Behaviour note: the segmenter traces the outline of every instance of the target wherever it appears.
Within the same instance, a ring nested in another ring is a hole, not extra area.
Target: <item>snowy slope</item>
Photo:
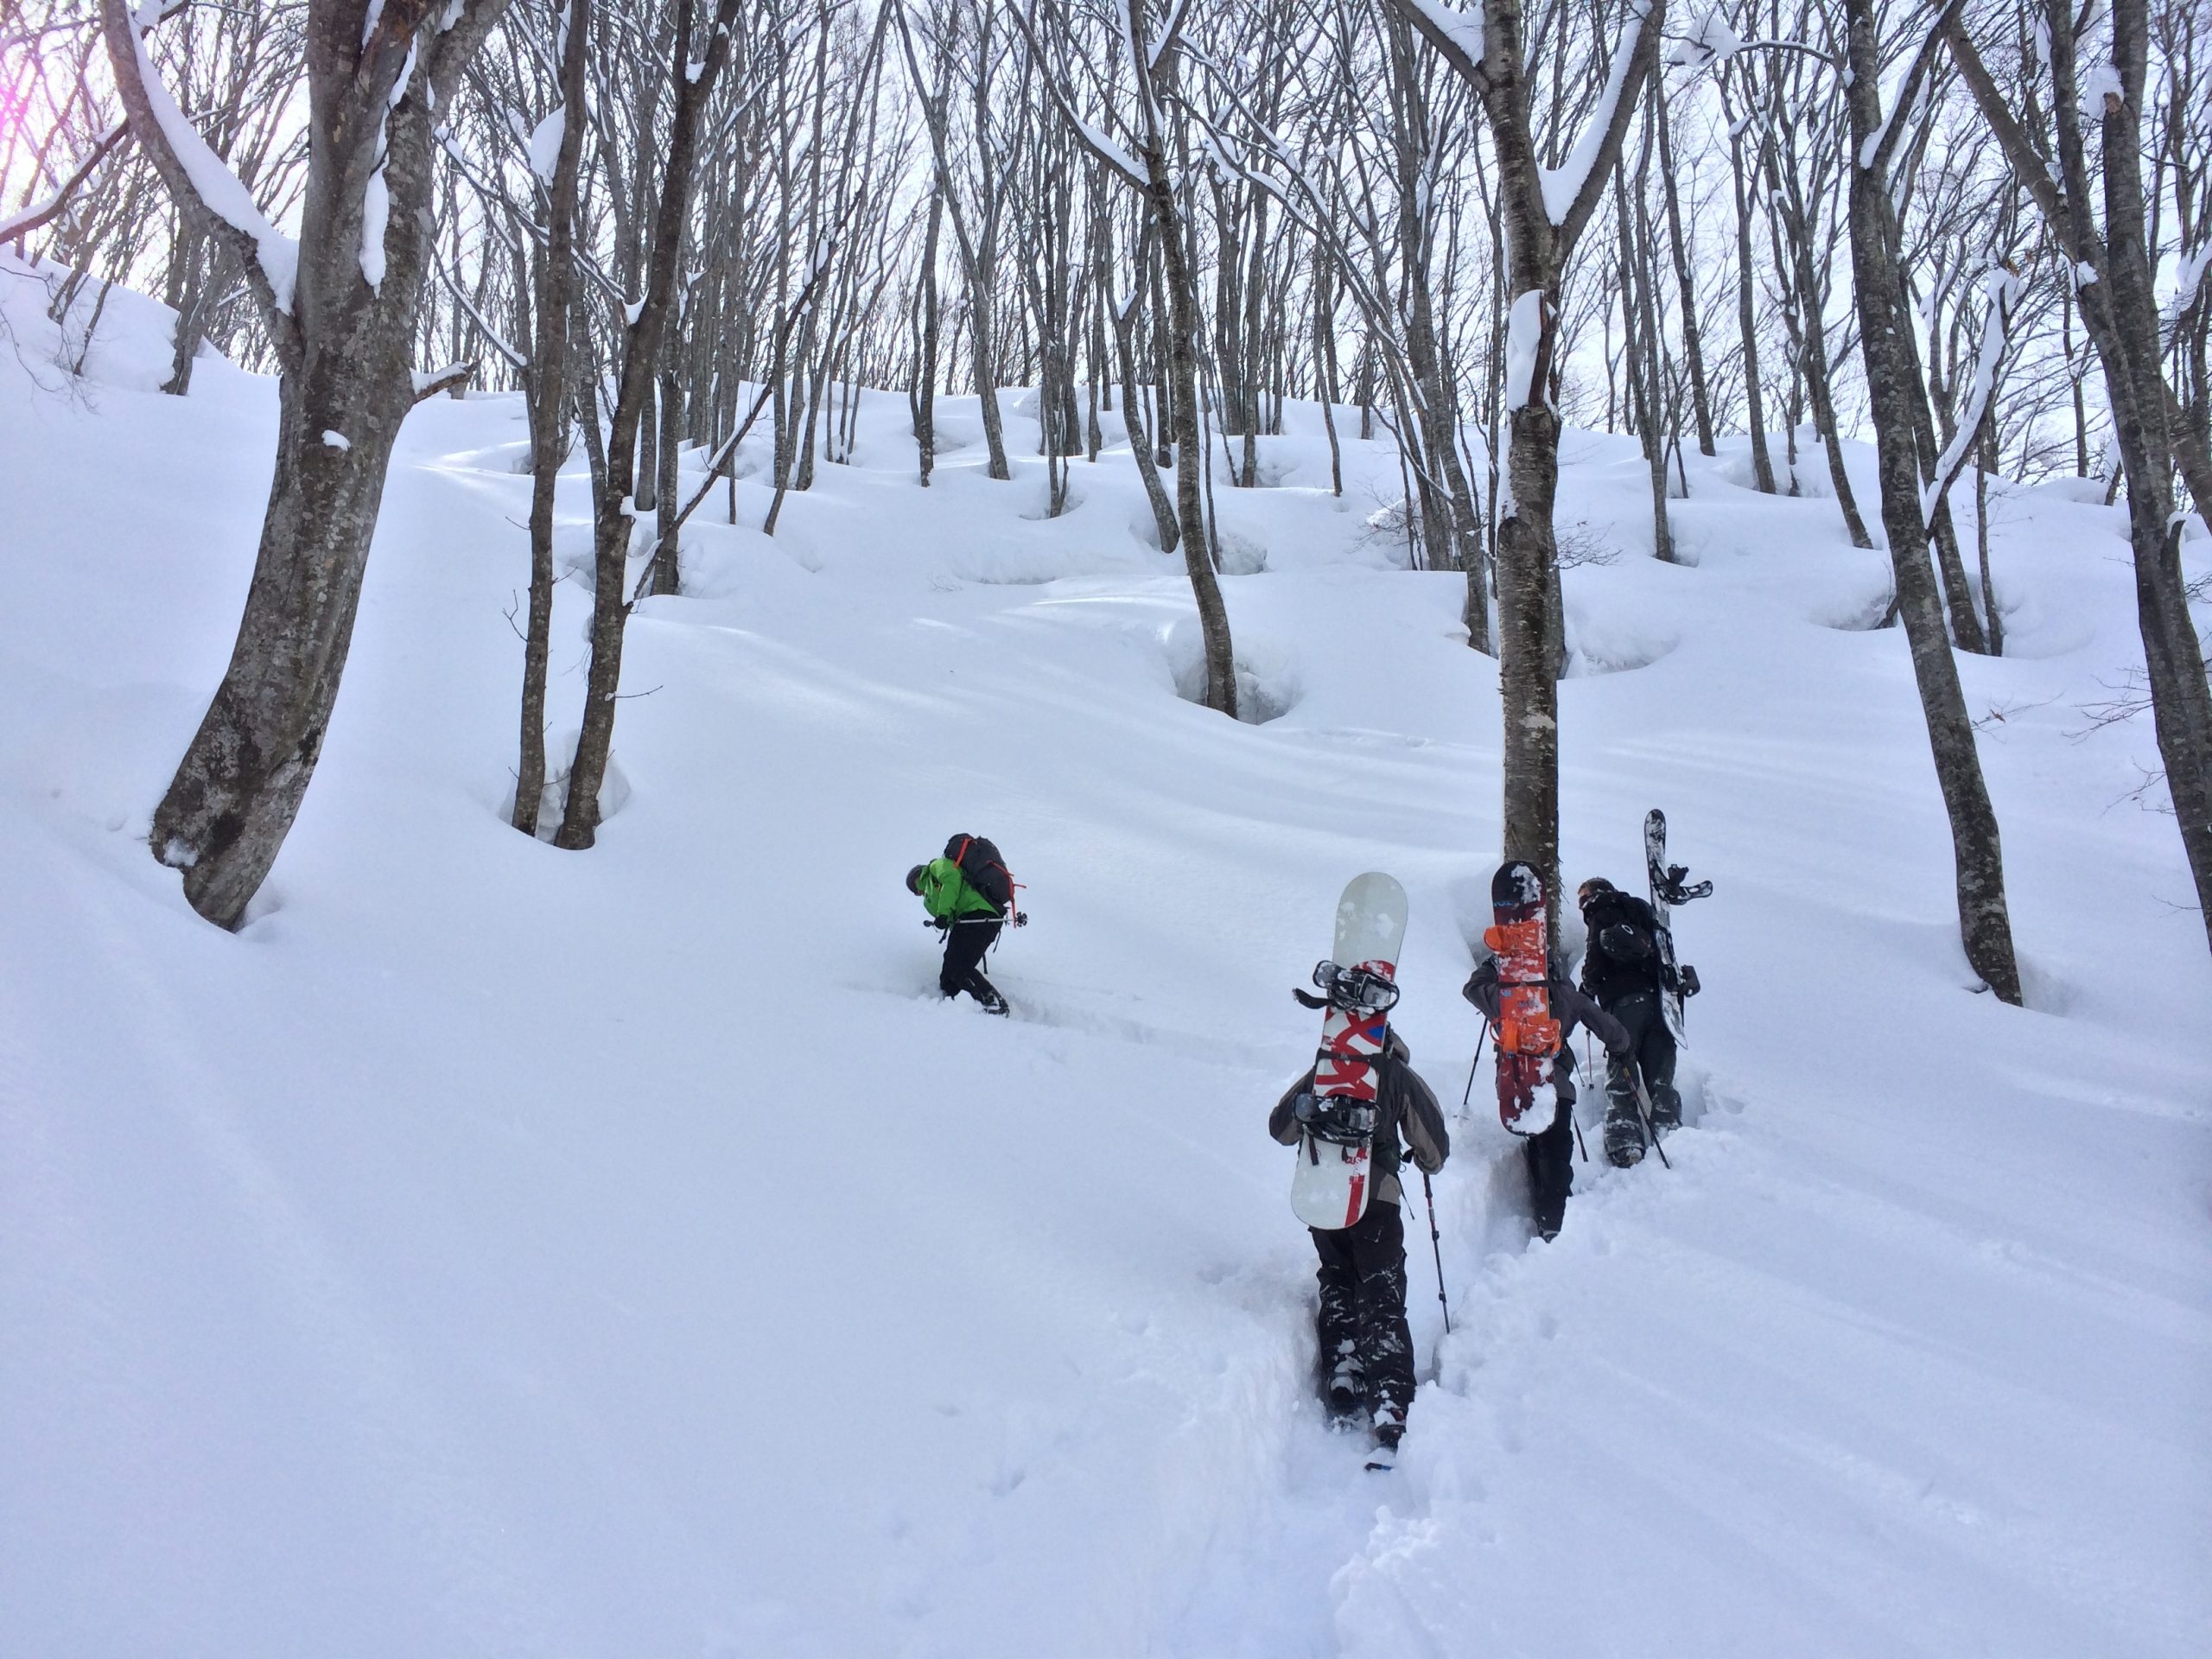
[[[340,710],[298,829],[241,936],[206,929],[142,845],[151,808],[228,652],[265,491],[274,389],[214,363],[175,401],[132,373],[159,310],[114,296],[115,365],[54,397],[0,353],[0,485],[10,506],[0,677],[0,1652],[75,1655],[2183,1655],[2202,1640],[2212,1525],[2212,1251],[2206,1233],[2211,976],[2171,822],[2124,799],[2156,757],[2142,723],[2084,735],[2081,707],[2139,656],[2121,520],[2055,487],[2000,492],[1993,521],[2016,655],[1962,662],[2002,822],[2031,1010],[1974,995],[1950,918],[1949,851],[1900,635],[1853,627],[1887,592],[1883,556],[1849,550],[1827,502],[1753,496],[1730,457],[1694,469],[1677,568],[1650,561],[1640,461],[1624,440],[1570,438],[1563,512],[1617,556],[1567,573],[1578,675],[1562,689],[1567,869],[1633,881],[1644,808],[1668,808],[1679,856],[1718,884],[1680,931],[1703,976],[1675,1170],[1585,1168],[1560,1239],[1529,1247],[1518,1162],[1480,1100],[1436,1189],[1455,1331],[1443,1342],[1425,1252],[1410,1264],[1417,1338],[1436,1363],[1395,1476],[1365,1477],[1305,1401],[1310,1257],[1263,1112],[1310,1052],[1313,1020],[1284,994],[1325,950],[1335,891],[1360,868],[1391,869],[1413,896],[1399,1026],[1455,1106],[1479,1023],[1456,995],[1498,843],[1495,671],[1459,643],[1457,577],[1408,574],[1365,518],[1397,486],[1383,446],[1347,444],[1348,493],[1332,501],[1314,411],[1262,448],[1278,486],[1216,494],[1245,574],[1226,583],[1244,666],[1280,718],[1235,725],[1177,697],[1198,652],[1180,564],[1153,550],[1125,452],[1075,469],[1076,511],[1047,522],[1039,464],[988,482],[971,401],[933,489],[914,487],[900,396],[870,395],[860,458],[788,503],[779,536],[706,524],[689,543],[690,593],[633,619],[616,748],[631,793],[590,855],[564,855],[505,829],[520,652],[506,616],[526,575],[521,410],[511,397],[425,404],[403,435]],[[999,840],[1035,919],[994,958],[1014,1022],[935,999],[933,945],[899,878],[957,829]],[[556,726],[575,720],[588,596],[569,583],[556,622]],[[31,368],[41,327],[11,268],[0,293]]]

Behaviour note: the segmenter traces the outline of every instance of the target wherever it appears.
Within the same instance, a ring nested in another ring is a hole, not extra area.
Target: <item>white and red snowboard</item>
[[[1380,1077],[1376,1065],[1387,1038],[1389,1008],[1395,999],[1395,977],[1407,921],[1408,900],[1401,883],[1384,873],[1370,872],[1354,878],[1339,898],[1332,957],[1315,969],[1314,980],[1325,996],[1300,1000],[1325,1006],[1322,1038],[1316,1060],[1312,1119],[1302,1128],[1291,1194],[1294,1211],[1308,1227],[1336,1230],[1359,1222],[1370,1201],[1371,1141]]]

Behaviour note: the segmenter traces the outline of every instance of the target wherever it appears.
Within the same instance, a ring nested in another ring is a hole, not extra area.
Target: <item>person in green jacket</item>
[[[981,972],[982,961],[1004,926],[1005,917],[999,907],[978,891],[951,859],[941,856],[908,871],[906,888],[922,899],[931,925],[944,934],[944,955],[939,978],[940,991],[949,999],[966,991],[989,1013],[1005,1016],[1010,1011],[1005,998]]]

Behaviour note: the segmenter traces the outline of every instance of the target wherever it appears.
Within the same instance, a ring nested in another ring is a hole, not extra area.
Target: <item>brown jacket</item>
[[[1448,1135],[1436,1096],[1409,1065],[1409,1050],[1394,1030],[1388,1034],[1384,1054],[1374,1064],[1378,1071],[1377,1112],[1371,1151],[1372,1202],[1398,1205],[1402,1195],[1397,1174],[1402,1162],[1401,1132],[1416,1165],[1429,1173],[1440,1169],[1450,1154]],[[1283,1094],[1270,1115],[1268,1129],[1274,1139],[1285,1145],[1297,1145],[1301,1132],[1294,1115],[1299,1096],[1312,1092],[1315,1072],[1311,1068]]]
[[[1573,1082],[1574,1055],[1569,1040],[1577,1024],[1586,1025],[1612,1055],[1625,1058],[1632,1051],[1632,1040],[1624,1025],[1567,979],[1563,959],[1555,952],[1548,957],[1548,978],[1547,988],[1549,1014],[1560,1023],[1561,1048],[1553,1080],[1560,1105],[1571,1107],[1578,1098]],[[1494,955],[1481,961],[1463,988],[1463,995],[1495,1027],[1501,1001],[1497,960]]]

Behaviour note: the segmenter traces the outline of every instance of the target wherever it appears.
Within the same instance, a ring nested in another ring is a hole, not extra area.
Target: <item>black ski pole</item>
[[[1478,1040],[1478,1049],[1471,1065],[1469,1076],[1463,1096],[1461,1116],[1464,1118],[1470,1106],[1472,1084],[1484,1049],[1491,1036],[1491,1026],[1486,1018],[1482,1036]]]
[[[1440,1237],[1437,1225],[1433,1192],[1428,1173],[1425,1169],[1422,1173],[1425,1202],[1432,1238],[1433,1254],[1436,1266],[1439,1300],[1442,1309],[1445,1335],[1451,1332],[1448,1303],[1446,1294],[1440,1257]]]
[[[1589,1160],[1579,1120],[1570,1106],[1568,1109],[1569,1119],[1573,1129],[1576,1142],[1582,1161],[1586,1164]]]
[[[1644,1132],[1652,1147],[1657,1154],[1663,1166],[1671,1169],[1671,1163],[1664,1151],[1653,1117],[1649,1097],[1638,1066],[1631,1074],[1636,1088],[1636,1096]]]

